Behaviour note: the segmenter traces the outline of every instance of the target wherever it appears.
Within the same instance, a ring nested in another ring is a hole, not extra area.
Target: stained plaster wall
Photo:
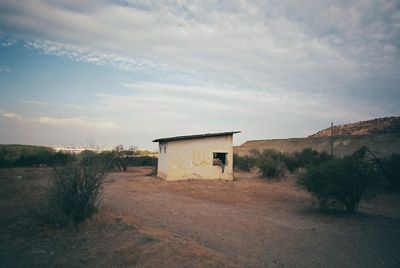
[[[158,176],[168,180],[204,179],[216,179],[233,180],[233,135],[227,135],[222,136],[171,141],[160,143],[161,151],[159,149]],[[215,152],[227,153],[227,164],[222,173],[222,168],[219,166],[213,166],[213,153]],[[164,152],[164,147],[166,147],[166,152]]]

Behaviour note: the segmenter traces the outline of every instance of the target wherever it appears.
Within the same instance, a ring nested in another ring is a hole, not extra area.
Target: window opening
[[[164,153],[166,153],[166,146],[164,146]]]
[[[222,170],[222,173],[224,173],[225,166],[227,165],[227,153],[215,152],[213,154],[213,166],[220,166]]]

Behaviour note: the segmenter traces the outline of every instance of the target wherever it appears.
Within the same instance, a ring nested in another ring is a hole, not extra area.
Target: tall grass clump
[[[46,196],[46,203],[44,206],[44,213],[45,219],[48,223],[56,225],[63,226],[70,224],[80,223],[90,216],[95,212],[100,199],[101,187],[105,177],[105,170],[97,165],[84,165],[77,163],[69,163],[63,166],[53,168],[53,173],[51,177],[51,186],[47,189]]]

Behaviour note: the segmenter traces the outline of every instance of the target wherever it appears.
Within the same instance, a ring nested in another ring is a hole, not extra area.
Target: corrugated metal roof
[[[161,138],[153,140],[153,142],[162,142],[178,140],[189,139],[193,139],[210,137],[221,136],[231,135],[233,134],[240,133],[240,131],[231,131],[227,132],[213,133],[202,134],[192,135],[180,136]]]

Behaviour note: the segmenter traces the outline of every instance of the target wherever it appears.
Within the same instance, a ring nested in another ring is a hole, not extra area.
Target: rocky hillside
[[[330,139],[331,132],[330,128],[325,129],[314,134],[306,138],[278,139],[256,140],[250,140],[239,146],[234,146],[234,152],[240,155],[247,155],[253,150],[258,150],[271,149],[287,153],[293,153],[307,148],[311,148],[320,152],[330,152],[333,141],[334,154],[337,156],[342,156],[351,154],[362,146],[368,146],[377,156],[384,156],[396,153],[400,153],[400,117],[386,117],[355,123],[335,126],[334,130],[335,140]]]
[[[348,124],[334,126],[334,136],[351,136],[366,135],[377,134],[396,133],[400,133],[400,117],[387,117],[383,118],[380,118]],[[330,127],[320,131],[314,134],[309,136],[309,138],[326,137],[331,136],[331,131]]]
[[[393,133],[391,134],[362,135],[336,136],[333,141],[334,152],[335,156],[342,156],[351,154],[362,146],[368,146],[370,150],[380,157],[390,155],[395,153],[400,154],[400,133]],[[242,156],[247,155],[253,150],[260,150],[271,149],[286,153],[293,153],[308,148],[321,152],[330,152],[331,148],[332,140],[330,137],[312,137],[310,138],[273,139],[267,140],[254,140],[248,141],[241,145],[234,147],[234,152]]]

